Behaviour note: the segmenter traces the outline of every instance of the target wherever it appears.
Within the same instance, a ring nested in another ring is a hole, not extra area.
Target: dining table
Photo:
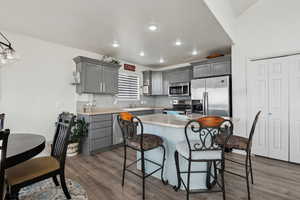
[[[26,161],[34,157],[40,153],[45,149],[46,140],[44,136],[36,134],[20,133],[16,133],[18,134],[10,134],[8,140],[7,152],[6,161],[6,168],[9,168]]]

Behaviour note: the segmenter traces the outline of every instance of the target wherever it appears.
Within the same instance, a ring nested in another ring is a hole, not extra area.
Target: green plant
[[[75,124],[72,130],[72,132],[70,138],[70,143],[77,143],[81,141],[79,140],[83,137],[87,136],[88,132],[88,129],[89,123],[85,122],[85,120],[83,119],[79,119],[77,118],[75,122]]]

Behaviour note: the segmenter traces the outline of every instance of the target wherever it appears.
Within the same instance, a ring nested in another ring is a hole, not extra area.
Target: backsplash
[[[137,107],[154,107],[155,105],[155,97],[151,97],[143,96],[140,97],[140,100],[136,101],[127,101],[121,100],[123,101],[118,100],[115,96],[109,95],[88,95],[83,98],[78,98],[77,103],[77,111],[81,111],[84,105],[85,105],[90,102],[93,102],[96,106],[98,108],[118,108]]]

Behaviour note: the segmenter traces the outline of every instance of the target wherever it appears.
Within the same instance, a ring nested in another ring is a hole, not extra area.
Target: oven
[[[189,82],[185,82],[183,83],[171,83],[169,86],[169,96],[175,97],[182,96],[190,96],[190,84]]]

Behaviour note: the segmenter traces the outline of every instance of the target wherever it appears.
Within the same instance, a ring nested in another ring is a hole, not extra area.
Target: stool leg
[[[187,181],[187,196],[186,194],[187,200],[189,200],[190,190],[190,181],[191,167],[191,160],[188,160],[188,166]]]
[[[179,161],[178,153],[176,150],[174,154],[175,165],[176,165],[177,178],[178,182],[176,187],[175,185],[173,188],[176,192],[180,189],[181,185],[181,176],[180,172]]]
[[[249,180],[249,172],[248,159],[249,159],[247,154],[246,161],[245,169],[246,173],[246,182],[247,186],[248,200],[252,199],[251,198],[250,195]]]
[[[249,162],[250,168],[251,180],[252,184],[254,184],[253,173],[252,167],[251,154],[249,154]]]
[[[127,149],[125,144],[124,146],[124,157],[123,166],[122,181],[122,188],[124,185],[124,181],[125,177],[126,167],[127,153]]]
[[[223,200],[226,200],[225,187],[225,181],[224,177],[225,167],[225,160],[223,157],[223,160],[221,162],[221,168],[223,169],[220,170],[221,172],[222,186]]]
[[[145,200],[145,174],[146,176],[145,171],[145,161],[144,156],[144,152],[142,149],[141,154],[141,160],[142,176],[142,199]]]
[[[163,157],[162,164],[161,175],[161,179],[164,185],[167,185],[168,183],[168,181],[163,179],[165,178],[163,177],[164,175],[164,169],[166,157],[166,151],[164,146],[163,145],[161,146],[163,150]]]

